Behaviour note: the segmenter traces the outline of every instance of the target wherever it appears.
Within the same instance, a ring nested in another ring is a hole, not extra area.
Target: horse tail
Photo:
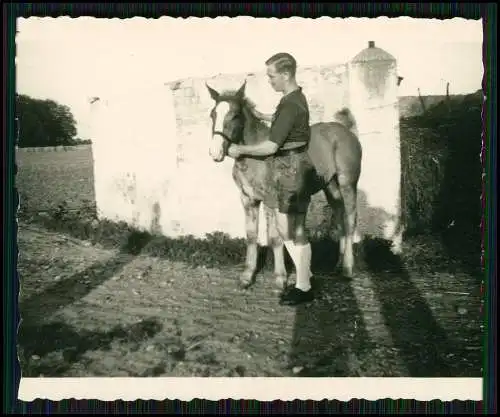
[[[349,130],[353,132],[357,132],[357,126],[356,121],[352,113],[349,108],[345,107],[342,108],[335,113],[334,118],[337,122],[343,125]]]

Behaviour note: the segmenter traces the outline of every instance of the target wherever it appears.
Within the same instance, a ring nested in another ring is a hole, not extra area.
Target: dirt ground
[[[405,268],[381,268],[376,271],[359,270],[353,279],[347,280],[331,273],[315,273],[314,287],[318,297],[312,304],[293,308],[278,306],[278,295],[270,272],[266,271],[258,276],[256,284],[248,290],[239,290],[236,285],[241,266],[222,268],[191,267],[187,264],[141,254],[136,256],[108,249],[21,221],[18,233],[21,326],[19,332],[19,355],[23,377],[92,376],[314,376],[345,377],[350,376],[481,377],[482,348],[480,288],[476,278],[461,272],[419,272]]]

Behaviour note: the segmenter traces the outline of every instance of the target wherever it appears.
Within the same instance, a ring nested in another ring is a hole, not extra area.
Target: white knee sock
[[[296,283],[295,287],[303,291],[307,291],[311,289],[310,281],[312,274],[310,268],[312,251],[311,250],[311,246],[309,243],[304,245],[295,245],[296,252],[298,261],[296,265],[297,273]]]
[[[287,240],[283,242],[285,243],[284,244],[295,266],[296,266],[297,262],[297,255],[295,247],[295,242],[294,244],[293,240]]]
[[[292,240],[288,240],[283,242],[288,251],[293,262],[295,266],[297,275],[299,274],[299,269],[301,264],[303,265],[307,265],[307,271],[306,275],[308,280],[312,277],[312,273],[310,269],[311,256],[310,251],[311,253],[311,248],[310,244],[307,244],[309,253],[308,257],[305,264],[300,258],[302,256],[299,251],[298,246]]]

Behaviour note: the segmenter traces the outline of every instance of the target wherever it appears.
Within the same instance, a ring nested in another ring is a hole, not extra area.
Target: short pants
[[[270,158],[270,171],[276,192],[277,202],[279,212],[283,213],[298,214],[306,214],[311,198],[309,187],[309,179],[311,176],[314,168],[306,151],[285,155],[275,155]]]

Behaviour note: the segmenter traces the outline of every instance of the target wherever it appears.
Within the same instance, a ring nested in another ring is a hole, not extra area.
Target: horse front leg
[[[259,206],[260,202],[252,199],[249,197],[243,194],[241,199],[242,199],[245,217],[245,225],[247,242],[247,246],[245,268],[239,279],[239,283],[242,288],[247,288],[252,284],[257,270],[258,252],[258,236],[259,214]]]
[[[275,211],[264,205],[264,212],[266,217],[268,241],[273,251],[274,263],[274,276],[276,285],[281,289],[286,287],[288,279],[285,263],[284,248],[284,244],[278,231]]]

